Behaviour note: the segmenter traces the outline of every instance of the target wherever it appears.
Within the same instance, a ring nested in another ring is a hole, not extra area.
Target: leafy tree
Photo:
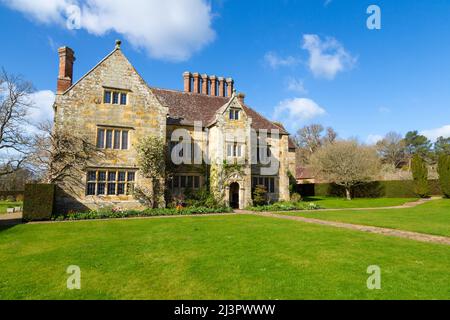
[[[441,189],[443,193],[446,198],[450,198],[450,154],[441,154],[439,157],[438,166],[438,170],[439,178]]]
[[[138,163],[142,176],[150,181],[152,188],[147,188],[143,186],[140,186],[135,189],[136,196],[145,202],[148,206],[155,207],[165,207],[164,187],[165,183],[165,177],[167,157],[168,152],[167,152],[166,147],[162,139],[157,137],[151,136],[141,139],[137,147],[138,155]]]
[[[377,150],[381,157],[384,162],[392,165],[396,168],[398,168],[404,163],[405,159],[406,149],[405,142],[400,134],[394,132],[390,132],[380,141],[376,145]]]
[[[430,189],[429,191],[428,176],[428,168],[426,163],[423,159],[419,154],[415,154],[412,159],[411,166],[412,174],[413,176],[415,193],[422,198],[429,197]]]
[[[446,138],[443,137],[439,137],[436,142],[435,141],[434,148],[435,152],[437,155],[444,154],[450,155],[450,137]]]
[[[363,184],[373,180],[379,174],[379,159],[375,149],[371,147],[363,146],[354,141],[341,141],[330,144],[323,147],[314,154],[311,159],[312,168],[315,173],[316,177],[328,182],[337,184],[344,187],[346,191],[346,196],[348,200],[352,200],[351,191],[355,186]]]
[[[253,193],[253,204],[256,206],[262,206],[267,204],[268,197],[267,196],[267,190],[265,186],[261,185],[257,185]]]
[[[407,154],[411,157],[415,155],[419,155],[423,158],[428,158],[431,152],[432,144],[428,138],[422,135],[419,135],[418,131],[411,131],[406,134],[404,141],[405,146]]]

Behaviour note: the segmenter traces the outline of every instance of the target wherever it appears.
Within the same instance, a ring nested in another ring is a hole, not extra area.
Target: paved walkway
[[[237,213],[268,217],[302,222],[339,228],[354,230],[388,236],[403,238],[423,242],[450,245],[450,237],[438,236],[408,231],[386,228],[353,224],[340,222],[329,221],[311,218],[278,214],[273,212],[256,212],[239,210]],[[440,198],[433,198],[431,199],[424,199],[402,205],[402,206],[393,207],[373,208],[340,209],[329,209],[315,210],[315,212],[320,211],[343,211],[354,210],[358,211],[365,210],[374,210],[408,208],[412,208],[429,201],[438,199]],[[300,211],[304,213],[309,211]]]
[[[0,226],[11,226],[16,225],[22,223],[22,212],[18,213],[8,214],[0,214]]]

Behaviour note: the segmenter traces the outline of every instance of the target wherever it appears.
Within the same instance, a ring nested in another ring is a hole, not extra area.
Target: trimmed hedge
[[[6,199],[12,197],[16,200],[14,201],[23,201],[24,195],[24,191],[0,191],[0,198],[1,200]]]
[[[23,219],[26,221],[35,221],[50,220],[52,216],[54,207],[55,185],[49,184],[27,184],[25,187],[23,215]]]
[[[354,188],[352,192],[353,197],[358,198],[378,198],[382,197],[391,198],[410,198],[419,196],[414,192],[414,181],[410,180],[400,180],[398,181],[378,181],[365,184]],[[341,197],[345,196],[345,190],[344,188],[334,184],[315,184],[315,196],[336,196]],[[431,195],[442,195],[438,180],[430,180],[428,182]]]

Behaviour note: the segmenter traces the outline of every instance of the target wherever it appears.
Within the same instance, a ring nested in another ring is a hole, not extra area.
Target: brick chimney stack
[[[234,91],[234,80],[232,78],[228,78],[226,79],[227,85],[227,96],[230,97],[231,97]]]
[[[213,96],[217,96],[217,77],[215,75],[211,75],[213,76],[210,76],[211,84],[210,91],[210,95]]]
[[[206,74],[205,74],[201,76],[202,78],[202,94],[208,95],[209,93],[209,76]]]
[[[220,97],[224,97],[225,95],[225,81],[223,77],[219,77],[218,79],[219,83],[219,95]]]
[[[73,80],[73,67],[75,60],[74,52],[71,48],[67,47],[62,47],[58,49],[59,57],[59,73],[57,83],[57,94],[63,94],[66,90],[72,86]]]
[[[193,75],[194,83],[192,91],[194,93],[200,93],[200,77],[199,73],[194,73]]]
[[[186,72],[183,74],[184,82],[184,91],[187,92],[191,92],[191,84],[192,74],[190,72]]]

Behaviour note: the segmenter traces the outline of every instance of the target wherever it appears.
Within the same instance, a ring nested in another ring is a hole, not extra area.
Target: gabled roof
[[[176,124],[193,125],[194,121],[202,121],[204,125],[214,122],[216,113],[230,101],[230,97],[221,97],[202,94],[155,88],[151,88],[152,91],[163,105],[169,107],[169,124]],[[279,129],[281,134],[288,134],[285,129],[278,126],[273,123],[248,106],[244,104],[243,108],[248,117],[252,118],[252,128],[256,130],[267,129],[265,130]]]

